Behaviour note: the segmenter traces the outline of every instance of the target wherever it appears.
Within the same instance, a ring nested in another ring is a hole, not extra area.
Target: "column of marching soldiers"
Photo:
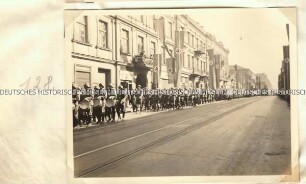
[[[128,91],[121,85],[116,89],[110,84],[105,87],[100,83],[98,87],[90,88],[86,83],[83,88],[79,88],[72,85],[72,90],[73,94],[72,96],[73,104],[72,102],[73,125],[75,129],[92,126],[95,124],[105,124],[121,120],[124,120],[128,104],[132,106],[132,110],[135,114],[139,114],[144,111],[164,111],[187,108],[220,100],[229,100],[234,97],[220,94],[213,94],[205,93],[199,94],[185,93],[184,95],[180,94],[165,94],[167,93],[147,94],[143,92],[147,89],[138,85],[136,89],[135,88],[136,93],[123,93]],[[152,90],[158,90],[155,86]],[[167,89],[172,90],[173,88]]]

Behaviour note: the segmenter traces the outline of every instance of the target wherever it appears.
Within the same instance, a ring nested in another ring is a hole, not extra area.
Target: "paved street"
[[[74,131],[74,160],[76,177],[108,177],[131,176],[168,176],[225,175],[237,175],[290,174],[290,160],[291,156],[290,149],[290,111],[286,103],[274,96],[268,97],[258,97],[244,98],[210,104],[182,110],[163,112],[119,122],[108,126],[98,126]]]

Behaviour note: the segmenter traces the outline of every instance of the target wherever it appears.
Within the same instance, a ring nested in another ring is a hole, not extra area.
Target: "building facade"
[[[207,89],[209,85],[209,80],[208,82],[209,74],[209,69],[207,49],[207,34],[204,30],[202,26],[198,23],[192,20],[189,16],[185,15],[177,15],[176,18],[176,33],[180,35],[178,40],[181,44],[175,44],[181,46],[175,50],[180,52],[180,54],[176,53],[175,55],[180,55],[180,69],[178,78],[180,79],[180,87],[185,88],[194,88]]]
[[[225,48],[222,42],[218,42],[214,36],[210,34],[208,34],[208,40],[207,44],[208,44],[207,48],[209,59],[209,78],[210,88],[215,89],[225,89],[229,88],[230,84],[228,78],[229,80],[229,65],[228,60],[229,50]]]
[[[71,15],[73,25],[66,30],[65,35],[69,42],[67,51],[72,54],[68,58],[72,60],[73,75],[72,80],[75,85],[81,87],[86,83],[91,87],[96,86],[101,82],[104,86],[111,84],[114,86],[122,85],[130,89],[140,85],[147,88],[151,88],[155,86],[159,88],[169,88],[173,87],[184,88],[198,88],[202,89],[213,88],[228,88],[227,85],[229,74],[228,57],[229,51],[225,49],[222,43],[217,41],[212,35],[207,33],[199,24],[186,15],[167,15],[163,16],[157,15],[119,15],[115,16],[99,15],[77,15]],[[210,58],[209,51],[214,53]]]
[[[236,83],[236,89],[256,89],[256,76],[249,68],[245,68],[237,65],[231,65],[230,64],[229,69],[230,76],[235,77]]]
[[[256,89],[272,89],[272,85],[270,81],[265,73],[258,73],[260,74],[256,74]]]
[[[290,53],[290,49],[289,45],[285,45],[284,47],[283,45],[283,59],[281,63],[281,66],[280,73],[278,76],[278,89],[281,90],[290,90]],[[284,95],[281,95],[280,97],[288,102],[288,106],[290,106],[290,95],[288,94]]]

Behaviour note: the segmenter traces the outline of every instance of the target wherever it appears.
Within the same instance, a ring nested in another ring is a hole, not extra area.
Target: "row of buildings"
[[[272,85],[270,81],[265,73],[259,73],[255,74],[251,69],[242,67],[237,65],[230,65],[229,68],[229,72],[230,74],[229,79],[231,82],[231,88],[234,89],[272,89]]]
[[[278,89],[281,90],[290,90],[290,52],[290,48],[289,44],[283,46],[283,59],[281,63],[280,74],[279,72],[278,79]],[[290,95],[282,95],[281,98],[287,101],[289,106],[290,106]],[[286,27],[287,31],[288,41],[289,43],[289,26],[287,23]]]
[[[96,86],[101,82],[105,87],[108,83],[116,86],[120,85],[132,89],[139,85],[143,87],[151,88],[155,86],[159,88],[169,88],[174,87],[183,88],[218,89],[241,88],[251,88],[267,86],[268,84],[256,81],[257,77],[246,78],[248,74],[243,74],[244,68],[237,66],[230,66],[228,62],[229,50],[211,34],[205,31],[203,27],[186,15],[116,15],[112,16],[108,15],[83,15],[72,13],[67,13],[70,21],[65,30],[66,46],[68,55],[68,59],[72,61],[73,74],[72,79],[76,86],[83,86],[86,82],[91,86]],[[268,81],[266,76],[263,74],[258,76],[261,81]],[[245,69],[246,73],[251,70]]]

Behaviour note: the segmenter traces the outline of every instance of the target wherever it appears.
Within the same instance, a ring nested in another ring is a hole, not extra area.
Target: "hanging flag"
[[[183,55],[184,39],[184,32],[182,31],[175,31],[175,51],[174,70],[174,86],[177,87],[181,87],[181,71],[183,59]]]
[[[167,68],[168,78],[169,84],[173,84],[174,82],[174,58],[167,58],[166,60]]]
[[[214,56],[215,58],[214,54],[214,50],[212,49],[208,49],[207,52],[208,52],[209,60],[214,60]]]
[[[287,45],[288,46],[283,46],[283,57],[284,59],[289,58],[290,58],[289,51],[289,46]]]
[[[164,42],[164,47],[166,51],[171,58],[173,58],[172,54],[169,50],[166,43],[164,41],[163,44]]]
[[[160,18],[155,21],[154,22],[157,33],[160,40],[164,41],[165,33],[164,24],[164,20],[162,17]]]
[[[286,27],[288,39],[289,42],[289,24],[286,24]]]
[[[153,86],[154,86],[158,87],[159,83],[159,79],[161,75],[161,62],[163,57],[162,56],[164,55],[160,54],[154,54],[153,57],[153,71],[152,69],[153,75]]]
[[[216,79],[215,72],[216,74],[215,67],[215,59],[214,50],[212,49],[208,49],[207,51],[209,58],[208,57],[209,61],[209,88],[211,89],[215,89],[216,87]]]
[[[153,57],[153,86],[156,85],[154,86],[158,86],[158,82],[159,74],[158,76],[159,72],[159,63],[158,65],[159,58],[159,54],[154,54]]]
[[[216,87],[219,88],[220,88],[220,55],[218,54],[216,55],[215,56],[215,69],[216,83]]]

